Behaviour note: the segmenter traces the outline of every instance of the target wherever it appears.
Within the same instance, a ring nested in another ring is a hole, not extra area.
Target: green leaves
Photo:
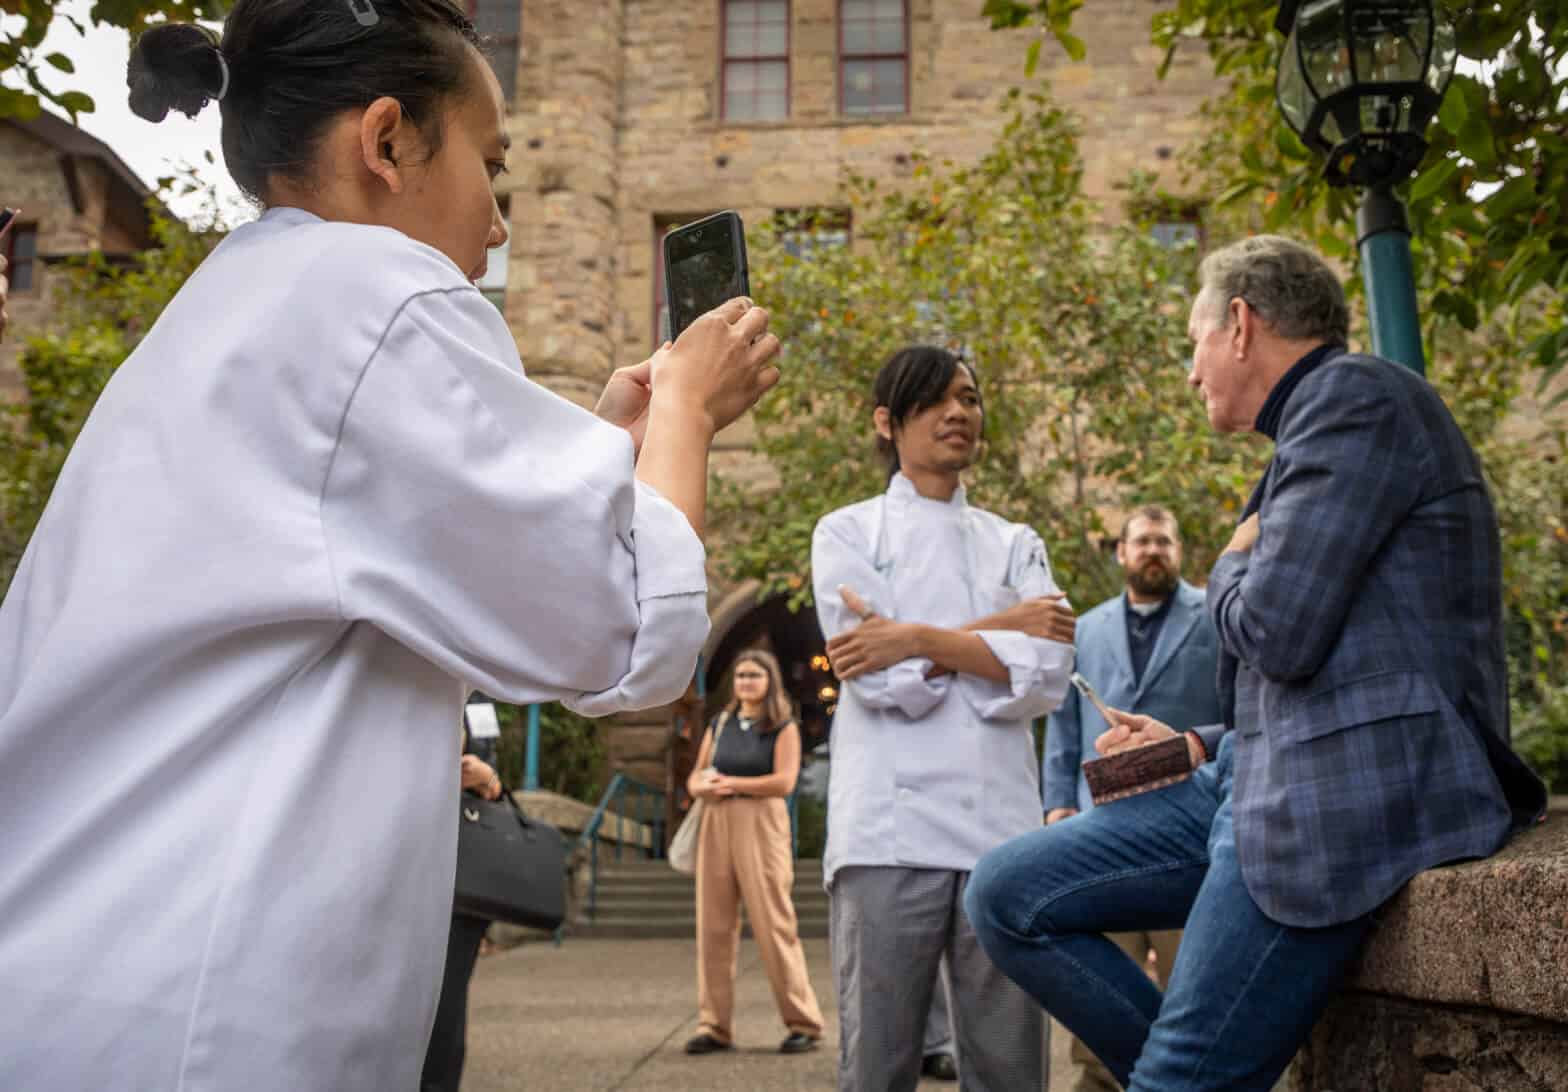
[[[1445,159],[1418,176],[1410,191],[1411,202],[1423,201],[1443,189],[1459,170],[1458,161],[1451,159]]]

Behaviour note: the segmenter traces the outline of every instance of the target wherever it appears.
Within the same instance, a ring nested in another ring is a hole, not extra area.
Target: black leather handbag
[[[505,788],[497,800],[489,802],[467,792],[461,793],[454,913],[552,931],[562,923],[566,913],[567,855],[566,842],[560,832],[548,824],[526,817]]]

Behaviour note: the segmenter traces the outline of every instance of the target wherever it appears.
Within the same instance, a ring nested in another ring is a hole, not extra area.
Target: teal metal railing
[[[599,878],[601,830],[613,838],[613,852],[616,860],[620,860],[627,841],[627,823],[640,824],[649,837],[645,846],[640,840],[632,850],[655,859],[664,858],[665,792],[618,772],[605,790],[589,822],[580,836],[579,845],[586,850],[589,863],[589,878],[587,916],[590,921],[596,916]],[[606,822],[615,824],[606,831]]]

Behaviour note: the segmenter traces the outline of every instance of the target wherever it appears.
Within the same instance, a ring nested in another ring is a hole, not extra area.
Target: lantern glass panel
[[[1299,135],[1304,135],[1314,107],[1315,100],[1303,75],[1297,50],[1297,38],[1293,30],[1287,41],[1279,63],[1276,89],[1279,105],[1287,121]]]
[[[1413,10],[1379,3],[1363,9],[1353,9],[1350,19],[1351,37],[1354,44],[1356,74],[1361,83],[1417,82],[1421,80],[1432,28],[1431,11],[1421,8]]]
[[[1367,95],[1359,100],[1360,130],[1362,134],[1390,134],[1404,129],[1408,120],[1408,112],[1402,108],[1400,100],[1392,96],[1378,95]]]
[[[1425,73],[1425,79],[1432,90],[1440,96],[1444,93],[1455,69],[1457,54],[1456,31],[1447,19],[1437,19],[1433,28],[1431,58]]]
[[[1301,60],[1306,78],[1315,97],[1325,99],[1350,86],[1355,80],[1348,43],[1344,40],[1341,4],[1336,0],[1304,6],[1298,15],[1295,31],[1299,38]]]
[[[1322,140],[1330,147],[1340,144],[1345,138],[1338,121],[1332,112],[1326,112],[1319,130]]]

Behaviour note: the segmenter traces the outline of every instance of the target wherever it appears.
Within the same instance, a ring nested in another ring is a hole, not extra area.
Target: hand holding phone
[[[743,299],[734,299],[696,319],[669,350],[652,358],[651,383],[653,406],[668,398],[692,408],[700,408],[716,431],[723,429],[751,407],[779,378],[779,371],[772,363],[780,348],[778,337],[767,332],[769,317],[766,311]]]

